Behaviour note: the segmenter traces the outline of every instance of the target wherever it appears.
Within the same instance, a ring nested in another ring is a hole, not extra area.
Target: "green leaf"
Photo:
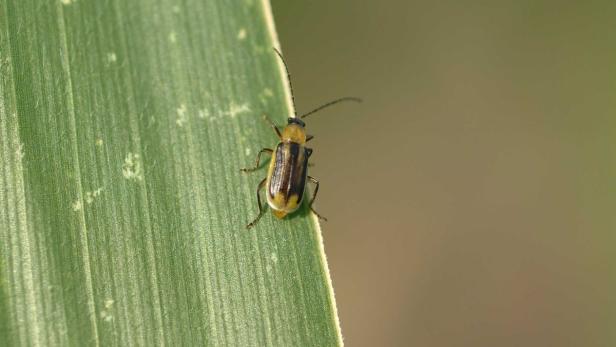
[[[279,221],[268,212],[251,231],[244,226],[257,215],[256,186],[266,173],[264,168],[251,175],[240,174],[239,169],[251,165],[260,148],[274,146],[277,138],[261,117],[264,113],[281,124],[291,112],[288,88],[281,64],[271,49],[277,44],[268,1],[73,0],[0,0],[0,325],[0,341],[13,345],[89,345],[330,346],[342,344],[318,223],[305,206],[289,218]]]

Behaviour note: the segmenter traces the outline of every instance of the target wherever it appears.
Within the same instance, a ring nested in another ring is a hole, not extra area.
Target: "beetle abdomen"
[[[295,211],[300,206],[304,193],[306,180],[308,155],[304,146],[300,144],[292,142],[283,142],[278,144],[272,158],[269,170],[267,189],[267,200],[270,207],[274,210],[277,217],[282,218],[288,213]]]

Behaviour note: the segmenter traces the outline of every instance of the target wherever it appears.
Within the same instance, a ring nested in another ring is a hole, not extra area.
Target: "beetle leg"
[[[282,136],[279,129],[278,128],[273,122],[271,119],[270,119],[265,115],[263,115],[264,120],[265,120],[269,123],[272,128],[276,133],[278,137],[282,140]]]
[[[313,135],[309,135],[309,133],[306,137],[306,142],[307,142],[313,139],[314,137]]]
[[[251,168],[244,168],[240,169],[240,171],[245,172],[250,172],[254,171],[258,169],[260,164],[261,155],[266,152],[272,154],[273,152],[273,150],[268,148],[264,148],[258,153],[255,165],[255,167]]]
[[[248,230],[249,229],[252,228],[260,219],[264,213],[265,211],[263,208],[260,197],[260,190],[264,187],[266,182],[266,178],[259,183],[257,190],[257,198],[259,210],[259,213],[255,220],[254,220],[246,226]]]
[[[328,221],[327,220],[327,219],[319,214],[320,213],[316,212],[312,206],[317,195],[318,190],[319,186],[319,181],[314,178],[315,177],[309,176],[307,178],[315,184],[315,189],[313,193],[312,198],[309,203],[309,207],[313,213],[315,213],[320,220]]]

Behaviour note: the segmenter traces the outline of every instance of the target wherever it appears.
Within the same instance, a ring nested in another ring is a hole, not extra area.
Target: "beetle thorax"
[[[283,129],[282,136],[282,140],[285,142],[292,142],[302,144],[306,143],[306,134],[305,129],[301,126],[297,124],[289,124]]]

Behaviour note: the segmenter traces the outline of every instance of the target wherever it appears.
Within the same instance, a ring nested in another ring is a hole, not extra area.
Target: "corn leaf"
[[[238,171],[253,164],[259,148],[274,146],[277,139],[262,118],[263,113],[282,124],[290,112],[289,93],[281,63],[271,50],[277,43],[268,1],[130,0],[0,0],[0,344],[29,346],[86,345],[331,346],[342,344],[317,220],[305,206],[290,218],[278,221],[269,213],[250,231],[244,226],[257,215],[256,186],[266,173],[264,168],[249,176]]]

